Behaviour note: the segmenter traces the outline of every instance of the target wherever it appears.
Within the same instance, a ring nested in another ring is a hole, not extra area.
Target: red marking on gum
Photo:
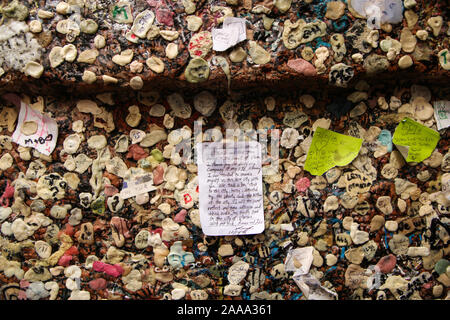
[[[184,196],[183,194],[184,200],[186,204],[192,201],[192,197],[188,194],[184,194]]]

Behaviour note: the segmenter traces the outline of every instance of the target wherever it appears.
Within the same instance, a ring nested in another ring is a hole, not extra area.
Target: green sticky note
[[[439,133],[407,117],[400,122],[395,131],[393,137],[393,142],[397,147],[405,158],[407,162],[420,162],[428,158],[432,153],[436,147],[440,137]]]
[[[363,140],[358,138],[340,134],[335,132],[318,127],[314,133],[311,145],[309,149],[304,167],[304,169],[314,175],[321,175],[330,169],[336,166],[343,166],[349,164],[358,154],[362,144]]]

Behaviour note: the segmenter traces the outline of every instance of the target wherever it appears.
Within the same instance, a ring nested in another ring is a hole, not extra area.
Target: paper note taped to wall
[[[56,121],[47,116],[42,114],[38,111],[33,109],[21,100],[20,97],[14,94],[8,94],[3,97],[20,108],[16,129],[11,137],[12,141],[24,147],[31,147],[43,154],[49,156],[55,148],[58,135],[58,127]],[[35,130],[30,131],[23,128],[24,125],[30,125]]]
[[[204,234],[209,236],[240,235],[257,234],[263,232],[264,228],[263,194],[262,183],[262,165],[261,144],[255,140],[229,143],[215,142],[197,144],[197,159],[199,183],[199,206],[201,226]]]
[[[128,182],[124,181],[122,191],[121,189],[120,194],[121,198],[126,199],[144,193],[156,190],[157,189],[153,184],[153,179],[152,175],[148,174],[136,178],[133,180]]]
[[[439,133],[409,118],[404,118],[399,124],[396,129],[393,136],[393,142],[396,146],[407,162],[420,162],[428,158],[432,153],[436,147],[440,137]]]
[[[213,40],[213,51],[224,51],[242,41],[246,40],[246,19],[233,17],[226,17],[224,20],[222,29],[213,28],[211,32]]]
[[[321,175],[330,169],[336,166],[345,166],[355,159],[358,154],[362,144],[363,140],[358,138],[340,134],[335,132],[318,127],[314,133],[311,145],[309,149],[304,167],[304,169],[314,175]]]
[[[450,126],[450,101],[435,101],[434,104],[434,114],[436,121],[437,129],[440,130],[446,128]]]

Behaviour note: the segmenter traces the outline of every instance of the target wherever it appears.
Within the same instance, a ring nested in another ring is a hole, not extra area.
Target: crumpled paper
[[[367,24],[369,28],[374,29],[380,29],[382,24],[389,23],[395,24],[400,23],[403,19],[403,4],[401,0],[351,0],[351,5],[356,12],[361,15],[367,17]]]
[[[324,287],[319,283],[321,282],[309,273],[307,274],[294,274],[293,278],[295,282],[301,290],[305,296],[307,300],[337,300],[338,294]]]
[[[285,261],[285,271],[294,271],[293,279],[308,300],[335,300],[339,297],[336,293],[322,286],[319,280],[309,273],[310,267],[313,260],[313,254],[314,248],[311,246],[308,247],[292,249],[288,252]]]
[[[247,39],[246,32],[246,19],[233,17],[226,17],[224,20],[222,29],[214,28],[211,30],[213,41],[213,51],[224,51],[232,47],[238,43]]]
[[[293,271],[297,274],[306,274],[308,273],[313,260],[313,251],[314,249],[311,245],[310,247],[298,248],[290,250],[287,255],[284,263],[285,265],[285,271]]]

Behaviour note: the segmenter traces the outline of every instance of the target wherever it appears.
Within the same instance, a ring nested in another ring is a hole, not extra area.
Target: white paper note
[[[152,191],[156,190],[156,188],[153,184],[153,180],[152,175],[148,174],[149,175],[144,175],[137,178],[131,181],[127,182],[126,181],[123,183],[123,187],[120,193],[121,198],[126,199],[143,193]]]
[[[439,130],[446,128],[450,126],[450,101],[435,101],[434,104],[434,114],[436,121],[438,131]]]
[[[20,110],[17,125],[12,137],[12,141],[24,147],[30,147],[34,148],[43,154],[49,156],[55,148],[58,135],[58,127],[55,120],[47,116],[42,114],[38,111],[33,109],[22,101],[20,99],[17,95],[12,94],[4,95],[4,98],[12,102],[17,106],[20,106]],[[26,135],[21,132],[21,128],[24,122],[34,121],[37,125],[37,131],[31,135]]]
[[[246,19],[240,18],[230,17],[226,17],[224,20],[222,29],[214,28],[211,30],[213,41],[213,50],[218,51],[224,51],[242,41],[246,40]]]
[[[200,217],[203,233],[209,236],[258,234],[264,230],[263,195],[262,183],[261,144],[254,141],[229,143],[215,142],[197,144],[198,154],[197,160],[199,183],[199,203]]]

